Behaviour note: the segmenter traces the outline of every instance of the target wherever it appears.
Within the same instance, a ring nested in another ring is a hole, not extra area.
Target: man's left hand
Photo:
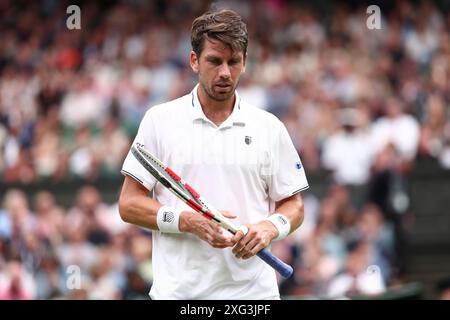
[[[264,220],[255,224],[246,225],[249,231],[245,234],[241,231],[237,232],[232,238],[232,242],[236,243],[232,251],[237,258],[248,259],[252,257],[258,253],[262,249],[267,247],[274,238],[278,236],[278,231],[270,221]]]

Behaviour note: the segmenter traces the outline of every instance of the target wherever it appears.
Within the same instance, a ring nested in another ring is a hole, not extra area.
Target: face
[[[245,69],[246,57],[242,52],[234,52],[226,45],[219,41],[206,39],[203,48],[199,58],[192,50],[190,57],[190,61],[193,71],[199,75],[199,80],[201,88],[208,97],[216,101],[224,101],[233,98],[235,89],[238,83],[240,76]]]

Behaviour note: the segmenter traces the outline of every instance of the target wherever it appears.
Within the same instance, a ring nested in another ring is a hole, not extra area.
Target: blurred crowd
[[[274,245],[276,253],[296,266],[295,278],[281,283],[282,295],[310,294],[337,297],[353,294],[378,294],[402,280],[402,218],[409,209],[408,177],[419,159],[432,159],[444,170],[450,169],[450,10],[444,1],[398,1],[386,3],[382,10],[381,30],[367,29],[367,5],[362,2],[343,2],[321,1],[314,5],[285,0],[215,1],[212,6],[236,9],[247,22],[250,40],[248,64],[238,88],[240,95],[249,102],[273,113],[285,123],[300,154],[307,173],[327,172],[329,187],[323,199],[306,192],[306,215],[304,224],[296,235]],[[190,28],[193,18],[210,8],[211,1],[149,1],[133,0],[111,1],[81,1],[81,30],[68,30],[66,25],[68,1],[47,0],[31,1],[0,0],[0,176],[3,183],[20,184],[66,181],[75,178],[90,182],[107,177],[117,176],[143,114],[150,106],[187,94],[197,81],[188,64]],[[61,207],[55,196],[43,190],[30,198],[17,188],[0,195],[0,298],[145,298],[151,282],[151,238],[148,231],[122,223],[115,204],[105,204],[98,189],[85,185],[68,208]],[[67,286],[71,273],[66,270],[71,265],[79,266],[82,272],[82,289],[70,290]],[[349,195],[349,188],[365,188],[367,194],[356,204]]]
[[[59,206],[51,193],[44,191],[37,192],[31,205],[23,191],[13,189],[4,195],[4,208],[0,212],[0,299],[146,299],[152,280],[151,255],[151,239],[149,231],[124,223],[120,218],[116,204],[110,205],[104,203],[98,190],[90,185],[80,188],[72,207],[66,210]]]

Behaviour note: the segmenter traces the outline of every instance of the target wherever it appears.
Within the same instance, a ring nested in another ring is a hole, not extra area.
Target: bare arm
[[[233,240],[238,242],[233,249],[233,253],[239,258],[247,259],[253,256],[262,249],[268,246],[272,240],[278,236],[278,231],[271,221],[264,220],[252,225],[248,225],[249,231],[244,237],[242,232],[238,232],[233,238]],[[302,224],[304,217],[304,208],[302,196],[299,193],[282,200],[276,203],[275,212],[282,214],[290,221],[291,227],[291,233],[295,230]]]
[[[125,178],[120,195],[119,202],[119,209],[120,215],[123,221],[143,227],[155,230],[158,230],[156,219],[157,213],[162,204],[148,197],[148,190],[139,183],[129,176],[125,176]]]
[[[162,204],[148,197],[148,190],[132,178],[126,175],[119,199],[119,209],[120,215],[123,221],[143,227],[155,230],[159,230],[157,223],[157,213]],[[214,247],[219,248],[224,248],[234,245],[230,238],[224,236],[220,227],[206,219],[197,213],[190,211],[184,211],[180,213],[179,226],[180,232],[188,232],[194,234]],[[230,218],[235,218],[229,212],[222,212]]]
[[[300,193],[297,194],[277,202],[276,203],[275,211],[284,215],[289,219],[291,226],[291,233],[297,229],[303,223],[304,215],[304,206],[303,199]]]

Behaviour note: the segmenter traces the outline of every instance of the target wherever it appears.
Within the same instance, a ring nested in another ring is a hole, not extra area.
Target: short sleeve
[[[139,163],[132,153],[130,149],[124,161],[121,172],[124,176],[125,175],[129,176],[134,179],[140,183],[149,190],[152,190],[156,183],[156,179]],[[150,112],[148,110],[145,115],[140,124],[138,131],[132,145],[138,144],[136,143],[143,145],[149,152],[153,154],[157,154],[157,138],[153,120]]]
[[[309,186],[303,166],[299,155],[293,144],[288,132],[282,122],[277,120],[273,136],[270,159],[271,157],[271,168],[269,176],[266,179],[268,187],[268,193],[270,198],[275,201],[279,201],[307,189]]]

